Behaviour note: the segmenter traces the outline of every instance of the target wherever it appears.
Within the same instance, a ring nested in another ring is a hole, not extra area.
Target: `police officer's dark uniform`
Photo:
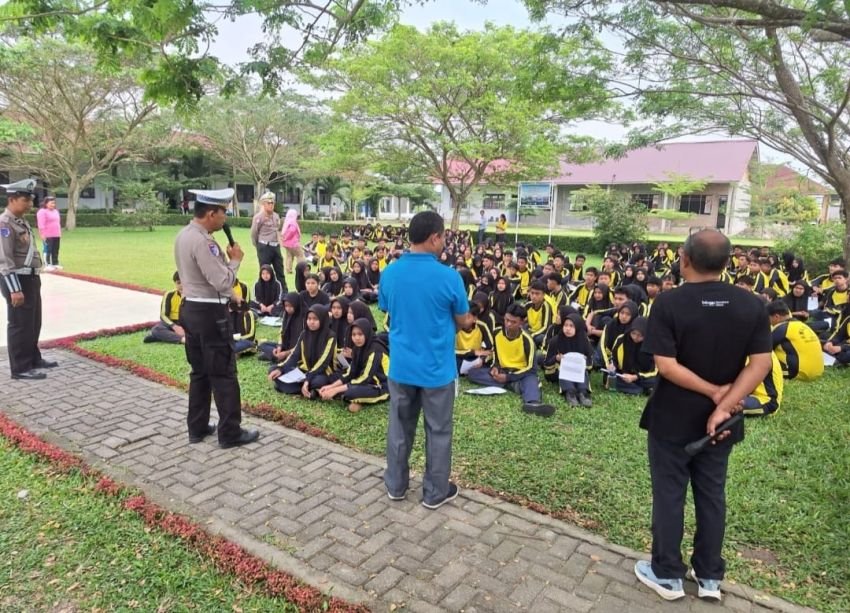
[[[180,319],[186,333],[185,352],[191,367],[187,424],[190,443],[196,443],[215,431],[215,426],[209,424],[211,395],[215,397],[219,417],[218,428],[219,445],[224,448],[242,445],[256,440],[260,434],[255,430],[241,429],[241,410],[240,389],[237,377],[236,358],[233,348],[233,333],[227,307],[241,259],[227,262],[221,249],[201,222],[211,209],[225,209],[232,200],[233,188],[220,190],[189,190],[196,195],[195,218],[178,234],[175,244],[175,261],[183,287],[184,303],[180,312]],[[214,232],[223,225],[225,217],[221,215],[221,226],[209,228]]]
[[[43,379],[47,376],[35,369],[56,367],[57,363],[43,359],[38,347],[42,318],[40,273],[42,268],[42,260],[30,225],[23,217],[32,207],[32,199],[36,181],[32,179],[26,179],[2,186],[9,196],[9,204],[0,216],[0,289],[7,303],[7,340],[11,374],[14,379],[34,380]]]

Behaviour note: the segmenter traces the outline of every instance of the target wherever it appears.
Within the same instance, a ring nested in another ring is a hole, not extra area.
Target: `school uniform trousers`
[[[721,554],[725,531],[726,504],[725,489],[728,461],[733,446],[729,444],[710,445],[702,452],[692,457],[685,452],[683,443],[667,441],[648,434],[648,454],[652,488],[652,570],[658,578],[684,578],[687,568],[682,559],[681,544],[683,538],[685,501],[689,482],[692,488],[696,517],[696,529],[693,543],[694,549],[690,562],[697,576],[703,579],[723,579],[726,566]]]
[[[193,301],[187,299],[181,308],[180,319],[186,333],[185,352],[190,365],[189,406],[187,421],[189,435],[204,435],[209,422],[212,396],[214,397],[219,416],[217,429],[219,442],[230,442],[240,437],[241,429],[240,387],[237,376],[236,359],[232,344],[233,330],[226,304]]]
[[[485,366],[471,369],[467,374],[468,380],[479,385],[502,387],[513,391],[521,395],[523,402],[539,402],[541,397],[540,389],[540,385],[535,368],[522,374],[507,373],[507,382],[503,384],[495,380],[490,374],[490,367]]]
[[[311,390],[317,390],[332,382],[332,377],[323,373],[305,373],[307,381]],[[301,394],[304,381],[293,383],[287,383],[275,380],[274,384],[277,391],[286,394]]]
[[[173,331],[173,327],[162,322],[157,322],[150,331],[149,335],[154,341],[159,342],[180,344],[181,340],[181,337]]]
[[[41,281],[37,274],[24,274],[19,273],[18,278],[24,297],[24,304],[13,308],[9,291],[5,283],[0,283],[0,289],[7,303],[7,345],[11,374],[15,375],[27,372],[38,366],[42,359],[38,344],[42,322]]]

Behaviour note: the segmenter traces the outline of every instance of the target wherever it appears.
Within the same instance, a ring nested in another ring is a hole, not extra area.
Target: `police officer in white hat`
[[[11,375],[13,379],[30,380],[46,379],[46,374],[36,369],[57,367],[57,363],[43,358],[38,347],[42,318],[40,273],[42,268],[41,256],[36,245],[32,229],[24,216],[33,207],[33,193],[37,182],[31,178],[2,186],[8,195],[8,203],[0,218],[0,290],[7,303],[7,338]]]
[[[261,209],[253,218],[250,232],[251,240],[257,251],[258,261],[261,268],[265,265],[271,265],[276,278],[281,284],[284,292],[288,291],[283,269],[283,260],[280,248],[280,241],[281,221],[279,216],[275,211],[275,193],[267,192],[260,197]]]
[[[227,258],[210,234],[223,228],[226,220],[226,210],[232,201],[234,190],[230,188],[219,190],[190,190],[196,197],[193,220],[178,234],[175,244],[175,257],[177,269],[183,286],[184,302],[180,312],[180,319],[186,333],[185,352],[191,368],[187,425],[190,443],[197,443],[215,432],[216,426],[210,423],[211,395],[215,398],[219,419],[217,427],[219,447],[228,448],[247,444],[259,439],[259,431],[241,428],[241,402],[235,355],[233,348],[233,331],[227,308],[238,269],[244,256],[242,249],[235,243],[227,247]]]

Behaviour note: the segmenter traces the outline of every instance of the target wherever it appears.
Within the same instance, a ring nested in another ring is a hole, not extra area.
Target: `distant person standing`
[[[286,269],[286,274],[293,274],[293,261],[296,265],[304,260],[304,252],[301,243],[301,231],[298,222],[298,210],[290,208],[286,213],[281,232],[281,241],[286,253],[285,263]]]
[[[234,332],[228,311],[228,307],[239,267],[244,256],[241,246],[235,244],[227,248],[228,262],[211,233],[221,229],[226,221],[226,210],[233,197],[233,188],[218,190],[189,190],[197,196],[193,219],[177,236],[174,250],[176,263],[185,301],[180,310],[180,322],[185,332],[185,349],[187,360],[191,366],[187,423],[190,443],[198,443],[215,432],[216,426],[209,423],[212,395],[215,399],[219,416],[218,431],[219,447],[227,448],[248,444],[260,438],[258,431],[241,429],[241,402],[233,339]]]
[[[480,209],[480,217],[478,227],[478,239],[477,244],[479,245],[484,244],[487,227],[487,222],[486,213],[484,209]]]
[[[654,355],[660,379],[642,414],[640,426],[648,431],[648,453],[652,490],[652,560],[636,562],[635,573],[638,579],[667,601],[684,597],[683,580],[688,570],[682,559],[681,544],[683,538],[685,501],[689,482],[693,492],[696,525],[689,577],[697,581],[699,598],[721,600],[720,582],[725,574],[725,562],[721,554],[725,530],[725,486],[729,457],[733,445],[744,438],[743,423],[719,434],[715,444],[692,457],[685,452],[684,445],[716,432],[719,425],[744,407],[741,403],[763,380],[772,367],[770,326],[764,304],[758,296],[720,280],[731,250],[729,240],[717,230],[703,230],[687,237],[679,265],[685,285],[657,296],[650,314],[643,350]]]
[[[57,367],[57,362],[44,360],[38,347],[42,318],[41,289],[40,274],[42,266],[41,256],[36,246],[32,228],[23,216],[31,210],[36,180],[26,179],[2,186],[8,194],[8,203],[0,218],[0,290],[7,303],[7,342],[11,375],[13,379],[30,380],[46,379],[46,374],[36,369]]]
[[[496,243],[500,243],[504,244],[505,242],[507,227],[507,220],[506,215],[503,213],[501,213],[495,225],[495,233]]]
[[[287,287],[283,269],[283,261],[279,243],[280,217],[275,211],[275,194],[267,192],[260,197],[261,209],[253,218],[250,232],[251,240],[257,251],[259,266],[271,265],[277,280],[281,282],[283,289],[287,292]]]
[[[444,249],[444,222],[440,215],[431,210],[415,214],[409,223],[410,250],[382,272],[378,295],[379,307],[390,315],[389,342],[392,353],[389,371],[390,411],[387,438],[387,466],[384,477],[388,497],[392,500],[404,500],[409,484],[409,461],[420,412],[424,413],[426,461],[422,503],[427,509],[435,509],[457,497],[459,488],[450,481],[456,369],[454,354],[456,329],[468,329],[475,321],[468,311],[468,301],[462,279],[455,269],[440,264],[437,257]]]
[[[62,266],[59,263],[59,251],[61,235],[61,219],[59,211],[56,208],[56,202],[55,197],[49,196],[45,198],[43,205],[38,211],[36,215],[37,226],[43,242],[45,246],[46,256],[46,264],[45,271],[49,271],[61,270]]]

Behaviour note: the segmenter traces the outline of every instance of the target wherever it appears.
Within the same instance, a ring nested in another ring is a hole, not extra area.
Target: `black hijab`
[[[501,323],[508,306],[514,302],[514,293],[511,287],[511,283],[507,277],[500,277],[495,281],[493,290],[490,295],[491,299],[491,306],[493,311]],[[498,283],[502,278],[505,282],[506,286],[505,290],[498,290]]]
[[[312,306],[308,309],[308,314],[312,313],[319,319],[320,325],[318,330],[313,331],[308,328],[306,322],[307,315],[305,315],[305,323],[301,338],[302,350],[302,358],[305,363],[310,366],[315,365],[321,357],[329,339],[333,336],[330,326],[329,317],[329,311],[326,306],[317,304]]]
[[[348,299],[342,296],[337,296],[331,300],[331,309],[335,303],[339,303],[342,308],[342,315],[340,319],[336,319],[331,314],[329,321],[330,328],[336,340],[338,350],[345,345],[348,332],[348,325],[347,316],[350,303]]]
[[[347,342],[352,349],[352,356],[350,362],[350,374],[355,377],[362,374],[368,360],[369,354],[376,349],[381,348],[378,344],[373,342],[375,338],[375,332],[370,321],[366,318],[358,318],[350,325]],[[358,328],[365,335],[365,344],[361,347],[356,347],[351,340],[351,332],[354,328]]]
[[[642,347],[643,341],[636,343],[631,337],[630,331],[634,330],[639,331],[645,336],[647,327],[647,319],[643,317],[635,317],[628,329],[624,332],[623,343],[623,362],[620,366],[620,370],[627,374],[635,374],[652,370],[653,366],[653,359],[651,355],[642,351]]]
[[[609,309],[613,307],[613,305],[611,301],[610,290],[608,285],[604,283],[598,283],[592,292],[587,304],[587,308],[589,312]],[[599,289],[603,295],[602,300],[596,300],[594,296],[596,289]]]
[[[295,292],[288,292],[284,298],[284,304],[290,304],[294,309],[293,315],[289,315],[284,308],[282,317],[281,336],[281,345],[283,349],[288,350],[294,347],[303,330],[304,318],[301,307],[302,303],[300,295]]]
[[[359,282],[353,277],[346,277],[343,281],[341,294],[346,297],[350,301],[352,301],[360,299]],[[352,292],[351,296],[345,296],[344,292],[346,284],[352,288]]]
[[[354,320],[365,318],[371,323],[373,330],[377,330],[377,326],[376,324],[370,308],[366,304],[358,300],[350,302],[349,308]]]
[[[367,278],[371,287],[373,288],[379,285],[380,277],[380,270],[374,271],[372,270],[371,263],[374,261],[378,261],[374,258],[367,261],[366,272]]]
[[[305,270],[311,266],[308,262],[300,262],[296,265],[295,272],[295,288],[298,293],[306,289],[305,282]]]
[[[276,278],[272,267],[266,264],[261,266],[258,280],[255,284],[254,289],[254,301],[265,306],[277,304],[281,300],[282,292],[282,288],[281,284]],[[271,274],[269,281],[262,280],[262,272],[265,270]]]
[[[801,257],[792,257],[791,260],[786,269],[786,273],[789,283],[793,284],[798,281],[804,281],[806,273],[804,261]],[[793,267],[793,261],[797,261],[799,265],[798,267]]]
[[[574,336],[570,337],[565,336],[563,332],[563,323],[559,325],[560,329],[557,335],[553,337],[548,346],[547,357],[553,357],[559,354],[563,355],[574,352],[579,353],[590,359],[594,351],[588,338],[586,325],[584,321],[578,313],[574,312],[566,316],[565,321],[571,321],[575,328],[576,332]]]
[[[349,276],[357,281],[359,289],[372,289],[372,285],[369,279],[367,272],[366,264],[361,260],[357,260],[356,263],[360,265],[360,272],[356,273],[352,271],[349,272]]]
[[[325,293],[332,297],[337,296],[342,292],[343,276],[339,267],[329,267],[325,277],[326,281],[321,288]],[[337,280],[333,281],[330,276],[332,271],[336,271]]]

